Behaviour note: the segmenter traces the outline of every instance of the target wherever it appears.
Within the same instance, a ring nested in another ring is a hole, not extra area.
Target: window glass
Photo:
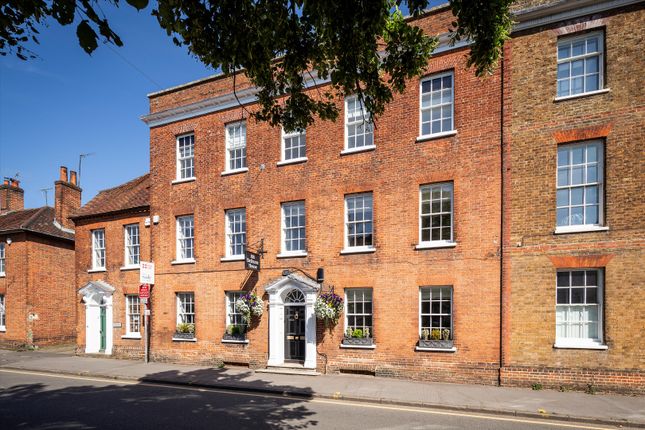
[[[598,90],[602,88],[602,37],[602,33],[597,33],[561,39],[558,43],[557,78],[557,97],[564,97]]]

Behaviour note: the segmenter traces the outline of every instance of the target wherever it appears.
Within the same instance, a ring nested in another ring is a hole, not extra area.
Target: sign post
[[[149,363],[149,337],[150,333],[149,329],[150,319],[150,303],[149,305],[151,288],[154,283],[154,263],[150,262],[142,262],[140,264],[140,278],[139,297],[142,304],[144,304],[144,362]]]

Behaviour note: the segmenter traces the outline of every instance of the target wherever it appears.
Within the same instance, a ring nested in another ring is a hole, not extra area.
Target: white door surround
[[[314,304],[320,288],[319,284],[312,280],[292,273],[271,282],[264,289],[269,295],[269,355],[268,366],[283,366],[285,358],[285,329],[284,314],[285,301],[290,292],[295,289],[301,291],[305,298],[305,353],[304,368],[316,369],[316,319],[314,311]]]
[[[104,353],[111,354],[113,345],[113,325],[112,298],[115,288],[103,281],[91,281],[77,292],[83,296],[83,301],[86,307],[85,353],[100,353],[101,336],[100,332],[101,328],[100,313],[102,307],[106,308],[106,341]]]

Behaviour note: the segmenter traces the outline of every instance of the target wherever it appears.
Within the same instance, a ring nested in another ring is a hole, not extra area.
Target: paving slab
[[[141,361],[81,356],[76,356],[68,351],[59,352],[43,351],[17,351],[0,350],[0,368],[103,377],[108,378],[210,387],[268,393],[287,394],[311,398],[318,397],[444,408],[473,411],[616,424],[645,428],[645,396],[626,396],[610,394],[598,394],[594,395],[578,392],[560,392],[552,390],[533,390],[521,388],[442,383],[431,383],[369,376],[337,374],[315,376],[257,372],[244,368],[218,368],[158,362],[145,363]]]

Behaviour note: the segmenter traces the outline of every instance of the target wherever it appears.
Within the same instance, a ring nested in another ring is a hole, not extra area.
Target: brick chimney
[[[68,178],[68,167],[60,166],[60,178],[55,183],[55,220],[65,228],[73,230],[75,225],[68,217],[78,210],[81,205],[81,190],[77,184],[77,175],[75,171],[71,171]]]
[[[18,185],[20,185],[19,181],[12,178],[5,178],[3,182],[0,186],[0,215],[12,211],[24,209],[24,190]]]

